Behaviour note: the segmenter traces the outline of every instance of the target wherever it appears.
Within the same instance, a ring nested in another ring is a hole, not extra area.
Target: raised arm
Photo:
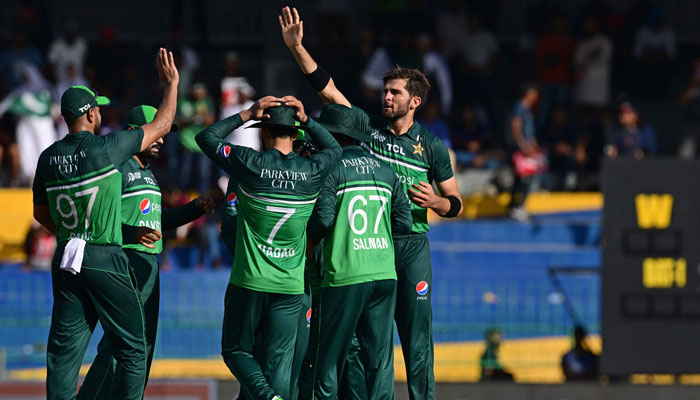
[[[303,21],[301,21],[296,8],[283,7],[282,15],[278,16],[283,38],[286,45],[292,53],[296,61],[300,68],[319,95],[325,103],[341,104],[351,108],[350,102],[346,98],[336,87],[333,80],[327,72],[315,62],[309,53],[302,45],[303,31]]]
[[[165,86],[163,97],[162,101],[154,118],[151,122],[142,126],[144,134],[141,147],[141,151],[145,150],[153,143],[170,132],[171,126],[175,115],[177,102],[177,88],[179,81],[179,74],[174,61],[172,52],[168,52],[165,48],[160,48],[157,63],[158,73],[161,81]]]
[[[230,157],[241,156],[248,154],[257,154],[257,151],[243,146],[236,146],[224,140],[231,132],[250,120],[259,120],[269,118],[264,112],[266,108],[282,104],[282,99],[271,96],[266,96],[254,103],[250,108],[239,113],[219,121],[209,126],[197,134],[195,139],[203,153],[213,161],[217,166],[233,176],[234,174],[230,167]]]

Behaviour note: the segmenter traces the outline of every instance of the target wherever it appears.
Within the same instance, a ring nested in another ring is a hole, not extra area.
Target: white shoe
[[[530,219],[529,215],[526,210],[522,207],[516,207],[509,210],[508,215],[511,218],[519,222],[524,223],[529,221]]]

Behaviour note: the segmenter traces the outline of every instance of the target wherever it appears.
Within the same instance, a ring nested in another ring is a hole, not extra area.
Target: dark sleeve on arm
[[[439,138],[435,137],[431,144],[432,154],[432,160],[430,161],[432,178],[437,182],[443,182],[453,177],[454,176],[449,155],[447,148]]]
[[[221,150],[225,145],[230,146],[232,154],[236,147],[240,146],[235,146],[223,140],[234,130],[244,124],[240,116],[237,114],[214,123],[197,134],[195,139],[201,150],[206,155],[220,168],[232,175],[230,157],[230,153]]]
[[[143,129],[139,127],[133,130],[123,130],[110,133],[104,136],[106,149],[113,163],[117,168],[134,155],[140,152],[144,134]]]
[[[177,228],[195,220],[202,216],[204,213],[203,209],[195,205],[195,200],[192,201],[180,207],[172,209],[163,209],[162,220],[162,230],[165,231]]]
[[[43,178],[39,172],[39,166],[41,165],[39,162],[33,183],[32,189],[33,195],[33,204],[38,205],[48,205],[48,198],[44,183]]]
[[[337,195],[336,182],[337,181],[336,170],[334,170],[327,178],[325,182],[322,186],[312,214],[307,225],[307,235],[312,244],[318,244],[330,231],[334,225],[336,214],[336,199]]]
[[[139,227],[122,223],[122,238],[123,244],[139,244],[137,240],[137,232]]]
[[[330,170],[331,167],[337,163],[342,153],[341,147],[328,131],[323,127],[310,118],[307,120],[307,126],[311,129],[310,133],[314,141],[321,150],[310,158],[319,171]]]
[[[410,234],[412,230],[412,216],[410,206],[410,202],[403,189],[398,179],[394,179],[392,189],[391,218],[392,235],[403,234]]]

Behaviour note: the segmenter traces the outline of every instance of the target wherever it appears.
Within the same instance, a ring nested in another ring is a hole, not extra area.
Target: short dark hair
[[[382,77],[385,85],[388,81],[399,79],[403,79],[407,80],[406,85],[406,89],[411,97],[420,97],[422,102],[421,105],[427,102],[427,96],[431,86],[428,79],[422,72],[417,69],[407,68],[403,68],[397,65],[396,67],[386,73]]]

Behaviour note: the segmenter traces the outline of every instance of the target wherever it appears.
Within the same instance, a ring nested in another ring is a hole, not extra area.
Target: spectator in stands
[[[54,40],[49,49],[48,54],[48,61],[52,65],[56,82],[64,82],[80,80],[85,81],[84,74],[84,64],[88,48],[86,40],[78,35],[78,27],[75,22],[71,21],[65,24],[63,31],[63,35]],[[61,95],[68,87],[56,91]]]
[[[85,74],[87,80],[92,83],[100,94],[110,97],[113,101],[117,100],[121,100],[128,104],[135,104],[135,101],[131,103],[124,98],[128,90],[133,89],[129,87],[130,76],[135,76],[134,67],[129,56],[129,52],[126,47],[117,41],[117,32],[115,28],[110,26],[106,26],[101,30],[100,37],[100,41],[94,46],[96,51],[92,52],[87,62]]]
[[[16,140],[16,118],[11,114],[7,113],[4,115],[0,116],[0,186],[18,187],[20,184],[20,168],[19,151]]]
[[[32,220],[30,228],[25,239],[24,248],[26,256],[26,260],[24,268],[28,270],[32,270],[51,271],[51,263],[56,246],[56,237],[48,231],[35,220]]]
[[[19,30],[14,32],[11,46],[0,53],[0,77],[4,86],[5,92],[8,93],[16,89],[23,84],[22,72],[25,65],[31,65],[40,71],[44,67],[45,63],[44,56],[39,48],[29,42],[27,34]]]
[[[82,74],[82,66],[80,69],[73,62],[67,61],[61,67],[62,73],[54,86],[53,95],[53,99],[60,99],[62,94],[69,88],[72,86],[83,86],[90,87],[90,85]],[[62,116],[58,115],[56,127],[57,131],[57,138],[61,139],[68,134],[68,129],[67,125],[64,121]],[[114,110],[114,107],[109,108]]]
[[[490,328],[485,332],[486,348],[481,357],[481,381],[513,381],[513,375],[504,369],[499,360],[499,348],[501,343],[502,337],[501,331],[497,328]]]
[[[544,128],[550,117],[550,113],[553,107],[558,104],[566,104],[568,99],[571,59],[574,48],[574,41],[567,32],[566,18],[558,14],[552,19],[549,30],[538,41],[536,51],[536,63],[537,77],[541,95],[538,113],[538,125],[540,129]]]
[[[576,82],[574,101],[579,106],[583,125],[599,122],[605,109],[609,105],[610,95],[611,61],[613,49],[611,40],[599,30],[599,22],[594,16],[588,16],[583,21],[584,38],[577,44],[574,54],[574,78]]]
[[[172,32],[171,39],[171,45],[167,48],[172,48],[176,64],[180,75],[180,79],[178,89],[179,93],[190,93],[193,83],[197,78],[197,74],[200,67],[200,61],[199,56],[196,50],[185,42],[183,34],[179,28]]]
[[[676,48],[675,37],[672,31],[664,22],[662,10],[658,7],[653,7],[649,12],[646,25],[642,26],[637,33],[634,45],[634,56],[637,61],[640,72],[640,78],[638,82],[646,95],[656,97],[664,95],[668,84],[673,61],[676,55]]]
[[[522,85],[520,96],[506,122],[506,141],[509,147],[512,157],[515,176],[515,180],[511,190],[511,201],[509,207],[509,216],[517,221],[524,222],[529,221],[529,216],[524,207],[525,202],[534,181],[534,176],[542,171],[538,166],[541,161],[542,153],[536,138],[536,131],[534,109],[539,97],[538,87],[530,82]],[[536,167],[531,167],[527,165],[535,165]]]
[[[178,103],[177,116],[178,123],[180,127],[178,135],[179,142],[182,147],[182,157],[179,167],[180,172],[178,181],[183,189],[195,189],[202,193],[208,191],[210,187],[211,172],[212,166],[195,141],[195,135],[215,121],[214,106],[213,101],[208,94],[206,86],[202,83],[195,83],[189,96],[180,99]]]
[[[441,110],[440,106],[436,100],[433,99],[428,101],[421,109],[420,116],[417,121],[429,131],[441,139],[442,141],[448,149],[452,148],[450,129],[446,121],[441,116]]]
[[[548,189],[553,191],[564,190],[573,190],[576,185],[576,175],[574,171],[575,159],[574,159],[577,143],[576,137],[573,125],[570,120],[567,108],[563,105],[558,105],[553,110],[548,124],[542,137],[543,146],[547,153],[548,157]]]
[[[678,154],[681,158],[688,159],[696,157],[700,139],[700,57],[695,59],[692,71],[692,76],[680,98],[680,102],[683,106],[684,110],[683,137],[679,146]]]
[[[459,47],[458,59],[455,68],[455,78],[460,78],[456,83],[457,89],[455,93],[469,97],[459,99],[473,102],[484,105],[491,115],[491,74],[497,58],[499,47],[496,37],[491,33],[482,29],[481,18],[478,14],[471,14],[469,17],[467,33]]]
[[[451,138],[452,145],[455,152],[457,164],[462,168],[483,168],[494,169],[498,167],[502,158],[502,154],[496,150],[487,148],[491,143],[491,133],[486,114],[483,110],[478,110],[472,105],[465,105],[460,108],[458,122],[451,130],[452,134]]]
[[[429,97],[439,100],[439,112],[443,115],[448,116],[452,105],[453,95],[452,77],[446,61],[441,54],[434,50],[431,36],[427,34],[419,34],[416,39],[416,50],[421,58],[422,66],[421,70],[434,84],[431,91],[429,93]]]
[[[567,382],[577,381],[594,380],[598,378],[598,356],[589,349],[585,341],[586,336],[586,332],[584,327],[577,325],[574,330],[574,341],[572,349],[563,355],[561,363],[562,371]]]
[[[639,160],[647,157],[656,153],[657,147],[656,134],[653,128],[647,124],[640,124],[640,119],[637,110],[628,102],[623,102],[619,109],[619,119],[620,127],[613,132],[612,137],[612,142],[608,147],[606,152],[609,158],[626,157],[633,157]]]
[[[438,43],[437,46],[446,60],[450,61],[460,53],[460,46],[466,38],[467,33],[466,29],[468,20],[464,2],[459,0],[449,0],[446,10],[438,17],[435,35]]]
[[[249,121],[230,133],[227,139],[230,143],[251,148],[257,151],[260,151],[262,147],[259,129],[257,128],[248,128],[254,121]],[[238,104],[228,108],[228,111],[233,111],[232,115],[236,114],[243,110],[250,108],[254,103],[253,98],[255,91],[253,87],[243,78],[244,80],[238,88],[238,96],[237,94]]]
[[[6,112],[13,114],[17,120],[16,131],[16,138],[19,152],[20,172],[20,182],[26,185],[31,185],[36,170],[36,166],[41,152],[56,140],[56,133],[53,119],[51,115],[51,96],[48,83],[43,77],[36,66],[32,64],[16,64],[23,82],[0,103],[0,117]]]
[[[350,58],[350,62],[353,67],[350,71],[355,71],[357,75],[352,77],[355,81],[346,83],[349,88],[357,87],[357,91],[352,95],[357,99],[359,107],[363,109],[375,109],[380,106],[382,93],[384,85],[382,77],[384,73],[392,68],[391,57],[386,47],[379,44],[375,34],[371,27],[366,26],[360,30],[359,42],[352,58]],[[357,82],[361,83],[358,88]]]

